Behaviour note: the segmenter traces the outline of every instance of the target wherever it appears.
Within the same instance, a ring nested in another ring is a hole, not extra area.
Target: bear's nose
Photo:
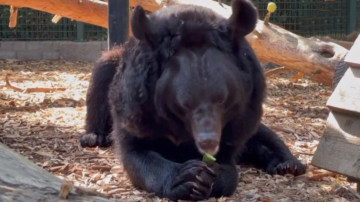
[[[209,132],[211,133],[200,133],[198,137],[198,142],[200,149],[207,153],[214,155],[217,153],[219,146],[219,141],[217,137],[217,134],[215,133]]]

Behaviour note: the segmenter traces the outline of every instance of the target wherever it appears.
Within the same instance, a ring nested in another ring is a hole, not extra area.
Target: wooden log
[[[50,13],[64,17],[96,25],[103,27],[108,27],[107,12],[107,3],[103,1],[93,0],[81,0],[83,1],[75,0],[38,0],[34,1],[24,0],[0,0],[0,4],[9,5],[16,7],[26,7]]]
[[[315,80],[331,87],[334,73],[334,69],[343,56],[349,51],[345,48],[332,42],[325,42],[318,40],[314,40],[302,37],[273,24],[264,25],[263,21],[259,20],[256,28],[256,32],[249,34],[247,38],[255,52],[258,58],[262,61],[270,61],[285,67],[308,75]],[[73,19],[97,25],[104,27],[108,26],[106,2],[95,0],[83,0],[81,4],[78,0],[39,0],[35,1],[21,0],[0,0],[0,4],[13,5],[19,7],[28,7],[39,10],[56,14]],[[154,11],[164,6],[168,6],[174,4],[187,4],[204,6],[213,10],[224,17],[228,18],[232,12],[231,7],[224,5],[219,5],[218,1],[207,0],[129,0],[130,8],[139,4],[149,11]],[[88,14],[93,12],[93,16]]]
[[[0,142],[0,201],[5,202],[18,202],[41,201],[60,201],[59,194],[63,181],[59,178],[49,173],[36,165],[29,160],[21,156]],[[87,201],[110,202],[108,199],[98,196],[94,196],[83,192],[79,193],[74,190],[72,190],[68,196],[68,201],[78,202]]]
[[[331,37],[327,36],[318,36],[311,38],[314,39],[316,38],[321,40],[325,42],[332,42],[337,44],[349,50],[350,50],[354,43],[354,42],[349,41],[345,41],[333,39]]]

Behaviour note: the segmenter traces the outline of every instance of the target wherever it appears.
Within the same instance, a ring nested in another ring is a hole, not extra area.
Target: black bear
[[[306,172],[306,166],[293,156],[281,139],[272,131],[260,122],[263,111],[262,106],[265,95],[266,84],[262,69],[251,47],[244,37],[255,28],[258,17],[257,10],[250,0],[232,0],[232,15],[227,19],[206,8],[190,5],[175,5],[160,9],[147,16],[140,5],[135,8],[131,20],[133,35],[124,45],[104,53],[95,66],[90,83],[87,99],[87,115],[86,126],[87,134],[81,137],[80,142],[82,146],[108,146],[112,144],[112,138],[118,151],[125,170],[134,186],[173,200],[202,200],[212,197],[229,196],[233,194],[238,182],[237,164],[249,164],[262,169],[271,174],[282,174],[291,173],[297,176]],[[207,164],[201,160],[204,153],[215,155],[216,163]]]

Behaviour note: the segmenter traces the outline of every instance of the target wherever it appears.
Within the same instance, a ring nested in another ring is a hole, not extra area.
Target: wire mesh
[[[89,41],[106,40],[107,40],[107,29],[102,27],[97,26],[89,24],[85,24],[84,27],[84,40]]]
[[[0,6],[0,40],[52,40],[71,40],[76,39],[76,21],[72,21],[63,17],[57,24],[51,22],[53,15],[48,13],[30,9],[28,8],[20,8],[18,11],[18,15],[17,26],[14,28],[9,28],[9,20],[10,6]]]
[[[334,1],[320,0],[273,0],[277,5],[277,10],[271,15],[270,22],[278,25],[292,32],[306,37],[320,35],[327,35],[337,39],[347,34],[349,5],[347,0],[338,0]],[[57,24],[51,22],[53,15],[48,13],[21,7],[18,12],[18,22],[16,28],[8,28],[9,20],[9,6],[0,5],[0,40],[77,40],[77,22],[63,17]],[[107,29],[93,25],[84,23],[83,36],[83,41],[107,40]],[[267,5],[270,0],[253,0],[259,11],[260,18],[263,19],[267,13]],[[357,29],[360,30],[360,0],[357,0]],[[223,0],[223,3],[230,4],[231,0]]]
[[[359,31],[360,31],[360,0],[357,0],[357,5],[356,18],[356,22],[357,22],[356,26],[356,30]]]
[[[280,26],[292,32],[306,37],[320,35],[327,35],[337,39],[347,34],[349,4],[347,0],[325,1],[327,0],[274,0],[277,6],[277,10],[271,14],[270,22]],[[267,13],[267,5],[270,0],[254,0],[254,3],[258,9],[260,18],[263,19]]]
[[[51,21],[54,15],[49,13],[39,11],[27,8],[20,8],[18,11],[18,17],[17,24],[15,28],[9,28],[9,23],[10,7],[8,6],[0,5],[0,41],[8,41],[12,40],[25,41],[58,40],[65,40],[70,41],[77,40],[77,22],[71,20],[67,18],[63,18],[56,24]],[[89,24],[84,24],[84,41],[93,40],[107,40],[107,29],[97,26]]]

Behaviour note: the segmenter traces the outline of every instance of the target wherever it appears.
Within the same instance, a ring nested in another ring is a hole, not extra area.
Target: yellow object
[[[268,12],[272,12],[271,13],[275,11],[277,7],[275,3],[273,2],[269,2],[267,8]]]
[[[208,162],[211,163],[216,161],[216,158],[210,154],[206,153],[203,155],[203,160],[204,162]]]

